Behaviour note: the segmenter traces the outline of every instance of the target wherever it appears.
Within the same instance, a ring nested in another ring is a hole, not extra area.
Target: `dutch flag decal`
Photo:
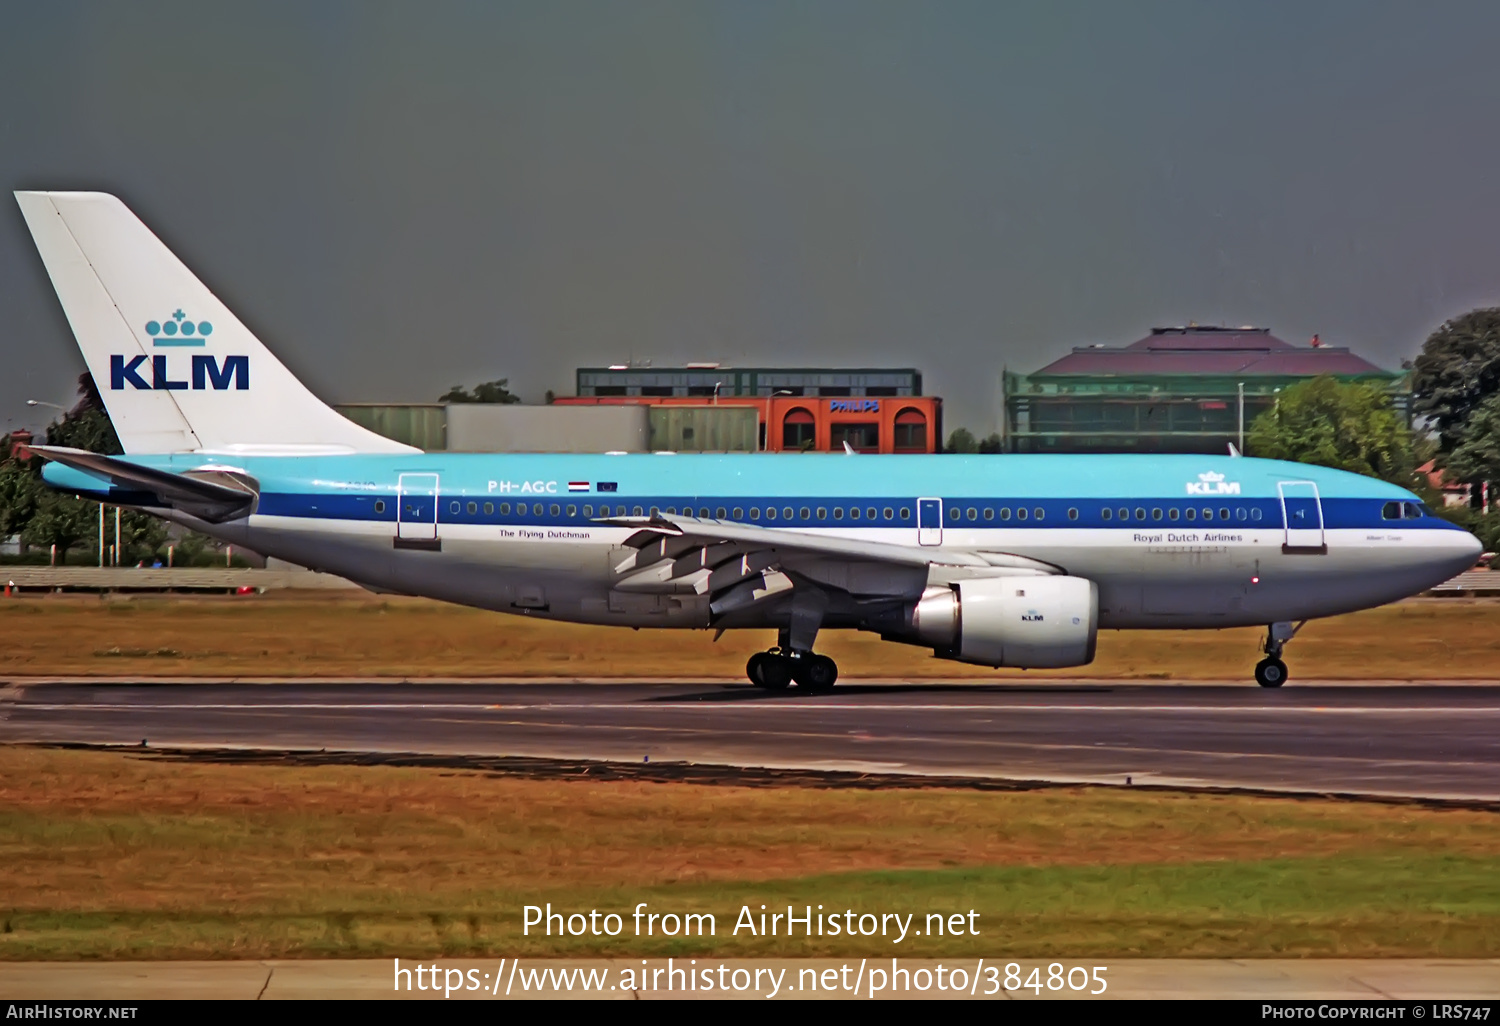
[[[569,492],[586,492],[590,490],[589,483],[585,481],[583,482],[569,482],[568,487]]]

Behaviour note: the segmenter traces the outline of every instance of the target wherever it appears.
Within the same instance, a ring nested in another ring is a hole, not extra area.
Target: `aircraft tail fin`
[[[417,452],[347,420],[312,394],[117,197],[99,192],[16,192],[16,198],[123,447],[128,454],[197,451],[258,455]]]

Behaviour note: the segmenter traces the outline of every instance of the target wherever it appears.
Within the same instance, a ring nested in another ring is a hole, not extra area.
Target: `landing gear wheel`
[[[836,663],[829,657],[818,655],[811,655],[798,660],[794,666],[793,675],[800,689],[812,692],[825,692],[832,689],[837,679],[838,673]]]
[[[749,658],[746,667],[746,673],[750,682],[758,687],[765,687],[761,677],[761,673],[764,663],[769,657],[766,653],[756,653]]]
[[[770,653],[761,653],[751,659],[751,675],[754,682],[765,689],[775,691],[785,690],[792,681],[792,670],[789,660],[784,657]],[[755,660],[759,660],[758,666]]]
[[[1268,688],[1278,688],[1286,681],[1288,674],[1287,668],[1284,662],[1277,658],[1271,657],[1263,660],[1255,666],[1255,679],[1260,686]]]

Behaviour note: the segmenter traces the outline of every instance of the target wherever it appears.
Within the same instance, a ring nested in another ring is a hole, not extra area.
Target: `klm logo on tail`
[[[188,377],[173,380],[167,353],[151,355],[149,380],[142,376],[147,357],[141,354],[130,358],[120,355],[111,355],[110,389],[119,391],[129,387],[140,390],[227,390],[232,386],[238,390],[247,390],[249,386],[249,356],[225,356],[221,364],[213,355],[192,354]],[[147,321],[145,330],[155,348],[204,348],[214,327],[209,321],[194,322],[179,308],[165,321]]]

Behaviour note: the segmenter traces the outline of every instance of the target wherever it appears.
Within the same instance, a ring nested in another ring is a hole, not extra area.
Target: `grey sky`
[[[915,364],[948,403],[947,425],[992,430],[1000,366],[1031,370],[1079,343],[1130,341],[1161,323],[1257,323],[1298,344],[1315,332],[1393,368],[1446,316],[1500,301],[1500,71],[1490,51],[1500,20],[1495,3],[1269,2],[682,2],[94,4],[0,0],[0,183],[13,188],[96,188],[117,193],[317,392],[329,400],[431,400],[450,385],[507,375],[526,398],[571,390],[574,366],[634,358],[765,364]],[[23,400],[69,401],[82,362],[13,201],[0,216],[0,428],[43,422]]]

